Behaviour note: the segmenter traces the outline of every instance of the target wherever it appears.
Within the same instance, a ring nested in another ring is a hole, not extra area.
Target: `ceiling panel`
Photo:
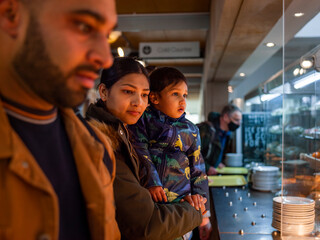
[[[200,48],[203,49],[205,48],[205,44],[207,32],[207,30],[185,30],[167,31],[153,31],[131,32],[123,32],[121,37],[111,46],[113,48],[129,46],[136,51],[139,49],[139,42],[161,42],[184,41],[200,41]]]
[[[208,12],[210,7],[210,0],[160,0],[162,1],[156,0],[116,0],[117,10],[118,14],[145,13],[171,13],[194,12]]]

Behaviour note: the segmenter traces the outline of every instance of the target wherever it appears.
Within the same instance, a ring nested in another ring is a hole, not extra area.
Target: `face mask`
[[[230,121],[230,123],[228,125],[229,131],[234,131],[239,128],[240,125],[235,124],[234,122]]]

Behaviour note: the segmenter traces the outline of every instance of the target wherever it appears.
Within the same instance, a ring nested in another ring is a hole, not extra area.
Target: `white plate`
[[[307,198],[291,196],[286,196],[282,197],[274,197],[273,200],[275,203],[279,203],[285,205],[291,206],[295,205],[299,206],[304,205],[314,205],[314,200]]]
[[[253,185],[252,184],[252,189],[263,191],[270,191],[275,190],[279,188],[278,186],[276,187],[261,187]]]
[[[279,171],[279,168],[274,166],[259,166],[251,168],[254,170],[252,171],[261,172],[270,172]]]

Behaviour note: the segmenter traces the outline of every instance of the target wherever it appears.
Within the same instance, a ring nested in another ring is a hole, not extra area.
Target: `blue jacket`
[[[208,192],[208,181],[205,172],[205,165],[200,150],[200,141],[199,130],[195,125],[185,118],[185,113],[180,118],[176,119],[171,118],[151,106],[146,109],[146,110],[138,122],[134,125],[128,126],[131,133],[132,141],[139,158],[143,158],[147,159],[150,166],[151,175],[146,187],[158,186],[162,186],[167,196],[169,202],[178,202],[180,199],[189,194],[199,194],[207,198],[209,203]],[[209,209],[209,204],[205,206]]]

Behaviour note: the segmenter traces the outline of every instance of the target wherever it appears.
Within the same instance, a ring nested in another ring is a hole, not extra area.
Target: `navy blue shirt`
[[[225,145],[226,143],[227,137],[231,135],[231,132],[229,131],[225,131],[221,129],[217,130],[219,131],[219,138],[221,146],[221,151],[218,159],[214,166],[216,169],[222,161],[223,156],[224,152]]]
[[[44,124],[39,124],[27,122],[8,115],[11,124],[32,154],[51,183],[58,197],[59,203],[60,224],[59,240],[66,240],[75,239],[79,240],[90,239],[90,233],[87,219],[85,203],[81,188],[77,171],[72,151],[63,122],[59,112],[56,119],[52,123]]]

